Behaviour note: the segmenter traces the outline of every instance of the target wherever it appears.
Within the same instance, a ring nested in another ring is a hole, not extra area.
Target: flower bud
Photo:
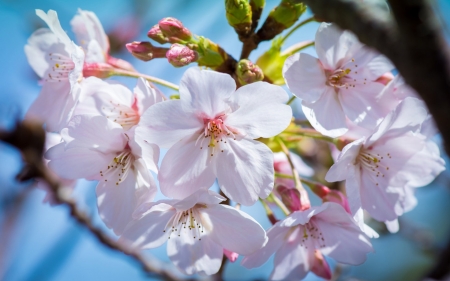
[[[318,276],[328,280],[331,279],[332,275],[331,270],[328,263],[320,251],[316,250],[315,249],[314,259],[313,259],[311,267],[311,271],[317,275]]]
[[[347,213],[351,214],[351,213],[348,201],[346,197],[340,191],[336,190],[329,190],[329,193],[323,197],[322,198],[323,202],[332,202],[336,203],[340,205],[345,209]]]
[[[197,53],[186,46],[179,44],[173,44],[167,52],[166,55],[167,58],[172,65],[176,67],[180,67],[185,66],[189,64],[198,60],[198,55]]]
[[[164,58],[166,53],[168,50],[168,48],[155,47],[149,42],[138,42],[137,41],[130,43],[126,44],[126,47],[131,54],[135,57],[139,59],[144,61],[148,61],[154,58]]]
[[[262,70],[255,64],[254,65],[251,61],[244,59],[240,61],[239,62],[236,71],[237,76],[240,83],[243,85],[249,84],[254,82],[261,81],[264,79],[264,75]]]
[[[160,20],[158,24],[161,31],[168,40],[172,43],[180,43],[180,41],[189,42],[192,38],[192,34],[188,29],[183,26],[182,22],[174,18],[168,17],[169,18],[164,18]]]
[[[250,31],[252,26],[252,10],[248,0],[225,0],[226,17],[230,25],[235,29],[236,33],[240,36],[247,36]]]
[[[276,189],[281,198],[282,201],[289,210],[293,212],[294,211],[301,211],[309,209],[311,205],[310,204],[309,198],[307,192],[303,189],[299,190],[294,188],[289,188],[283,185],[279,185]]]
[[[149,30],[147,34],[149,38],[161,44],[164,44],[169,42],[168,38],[163,34],[158,24],[156,24]]]
[[[394,75],[390,72],[388,72],[384,74],[378,78],[375,82],[382,83],[380,84],[386,85],[392,80],[394,79]]]
[[[94,76],[102,79],[107,78],[113,75],[114,71],[114,67],[109,64],[105,63],[84,63],[83,68],[83,77],[87,77]]]
[[[231,261],[229,262],[234,262],[238,259],[239,255],[238,253],[230,251],[226,249],[223,249],[224,255]]]

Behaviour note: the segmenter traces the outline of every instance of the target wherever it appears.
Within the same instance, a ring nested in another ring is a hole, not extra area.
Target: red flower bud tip
[[[224,254],[231,262],[235,262],[238,259],[239,255],[238,253],[229,251],[230,250],[224,249],[223,250]]]
[[[130,43],[126,44],[126,47],[129,52],[134,56],[139,59],[144,61],[148,61],[154,58],[163,58],[165,55],[168,49],[166,48],[155,47],[149,42],[138,42],[137,41]]]
[[[147,34],[148,37],[161,44],[164,44],[169,42],[168,38],[163,34],[158,24],[157,24],[150,29]]]
[[[301,211],[309,209],[311,207],[309,199],[307,192],[303,189],[300,191],[294,188],[289,188],[283,185],[279,185],[277,188],[277,191],[280,196],[282,201],[285,205],[290,211]]]
[[[172,43],[176,43],[180,41],[190,41],[192,37],[192,33],[186,28],[183,26],[182,22],[174,18],[168,17],[169,18],[164,18],[160,20],[158,24],[161,31]]]
[[[388,72],[384,74],[378,78],[375,82],[382,83],[380,84],[387,85],[393,78],[394,80],[394,75],[390,72]]]
[[[324,258],[321,252],[317,250],[315,250],[314,260],[312,262],[311,271],[317,275],[318,276],[328,280],[331,279],[332,275],[331,270],[328,263]]]
[[[322,199],[325,202],[332,202],[336,203],[340,205],[345,209],[347,213],[351,214],[351,213],[348,201],[346,197],[340,191],[336,190],[329,190],[329,193],[325,195]]]

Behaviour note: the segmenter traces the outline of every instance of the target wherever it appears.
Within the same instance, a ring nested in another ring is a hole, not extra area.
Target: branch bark
[[[442,30],[427,0],[389,0],[394,17],[378,8],[356,0],[303,0],[310,7],[317,17],[325,21],[334,22],[342,28],[350,30],[356,34],[361,42],[376,49],[390,59],[408,84],[414,88],[425,102],[436,123],[442,135],[446,152],[450,155],[450,127],[448,121],[450,106],[450,72],[447,48],[442,34]]]

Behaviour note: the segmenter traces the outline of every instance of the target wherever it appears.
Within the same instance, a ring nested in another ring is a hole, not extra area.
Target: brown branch
[[[144,271],[165,280],[181,280],[176,275],[171,272],[150,263],[139,253],[119,243],[115,240],[107,235],[99,228],[94,225],[87,214],[77,207],[76,201],[67,196],[65,192],[61,192],[61,184],[57,178],[50,172],[42,160],[45,138],[45,134],[41,124],[31,121],[26,120],[21,123],[18,123],[15,129],[10,132],[0,132],[0,140],[10,144],[21,151],[23,158],[27,165],[26,175],[21,175],[22,179],[40,178],[46,182],[53,192],[57,201],[62,204],[68,206],[72,217],[78,221],[82,226],[86,228],[104,245],[114,250],[122,252],[136,260],[142,267]]]
[[[450,155],[450,129],[448,121],[448,113],[450,109],[450,73],[447,47],[442,36],[441,28],[436,20],[432,10],[427,0],[389,0],[395,18],[378,8],[356,0],[304,0],[318,18],[335,23],[344,29],[348,29],[355,33],[361,42],[376,49],[381,53],[387,56],[394,64],[407,83],[413,87],[425,102],[430,112],[434,117],[436,124],[442,135],[446,152]]]

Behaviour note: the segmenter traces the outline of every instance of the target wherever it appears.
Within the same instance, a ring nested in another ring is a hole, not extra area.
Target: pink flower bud
[[[394,80],[394,75],[390,72],[388,72],[384,74],[377,79],[376,82],[378,82],[384,85],[387,85],[393,78]]]
[[[238,259],[239,255],[238,253],[229,251],[230,250],[224,249],[223,248],[224,255],[231,261],[229,262],[234,262]]]
[[[137,41],[130,43],[126,44],[126,47],[131,54],[137,58],[144,61],[148,61],[154,58],[163,58],[168,50],[168,48],[155,47],[149,42],[138,42]]]
[[[179,44],[173,44],[168,51],[167,50],[166,56],[168,60],[173,66],[177,67],[181,67],[187,65],[192,62],[194,62],[198,60],[198,55],[197,53],[186,46]]]
[[[328,280],[331,279],[332,275],[331,270],[328,263],[324,258],[321,252],[317,250],[315,250],[315,252],[314,259],[312,263],[311,270],[314,273],[318,276]]]
[[[114,71],[114,67],[109,64],[105,63],[84,63],[83,68],[83,77],[87,77],[94,76],[102,79],[110,77],[113,73]]]
[[[325,202],[332,202],[336,203],[340,205],[345,209],[347,213],[351,214],[351,213],[348,201],[346,197],[340,191],[336,190],[330,190],[328,194],[327,194],[321,199]]]
[[[148,37],[161,44],[164,44],[169,42],[168,38],[163,34],[158,24],[156,25],[155,25],[147,32]]]
[[[237,76],[239,81],[242,85],[253,83],[258,81],[262,81],[264,79],[264,75],[262,70],[257,65],[252,63],[251,61],[245,59],[240,61],[239,62],[236,71]]]
[[[161,31],[168,39],[170,43],[179,43],[181,39],[181,41],[190,41],[192,37],[192,33],[186,28],[183,26],[182,22],[174,18],[168,17],[169,18],[164,18],[160,20],[158,24]]]
[[[281,185],[277,186],[277,191],[280,196],[282,201],[285,205],[290,211],[301,211],[309,209],[311,207],[309,199],[307,192],[303,189],[300,191],[294,188],[289,188],[285,186]]]

